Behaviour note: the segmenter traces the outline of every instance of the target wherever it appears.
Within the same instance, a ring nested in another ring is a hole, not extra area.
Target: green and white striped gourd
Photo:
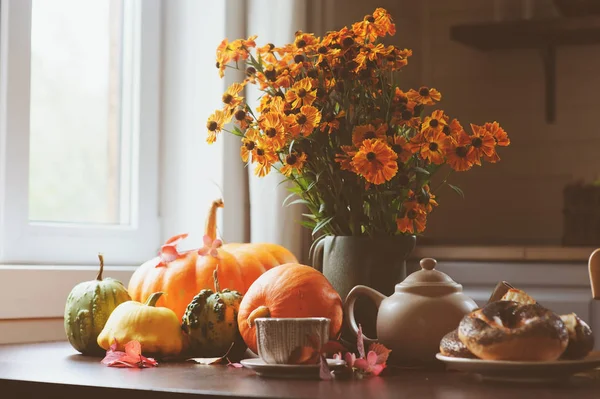
[[[100,270],[95,280],[80,283],[74,287],[67,298],[64,315],[64,326],[68,340],[73,348],[85,355],[101,355],[106,352],[97,344],[97,338],[113,310],[120,304],[131,299],[125,286],[118,280],[111,278],[102,278],[104,264],[102,255],[98,255],[100,262]]]

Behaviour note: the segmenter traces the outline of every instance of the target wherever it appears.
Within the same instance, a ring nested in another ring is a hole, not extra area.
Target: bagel
[[[588,355],[592,350],[594,346],[594,336],[589,325],[579,318],[575,313],[560,316],[568,331],[569,339],[568,345],[561,357],[563,359],[568,359],[572,360],[581,359]]]
[[[445,356],[451,357],[466,358],[473,358],[477,357],[462,343],[458,337],[457,329],[455,329],[445,335],[440,342],[440,353]]]
[[[513,301],[522,304],[537,304],[536,300],[534,299],[525,292],[519,289],[511,288],[504,294],[500,300],[505,301]]]
[[[462,343],[477,357],[486,360],[539,361],[550,361],[557,360],[567,348],[569,336],[566,326],[560,317],[551,311],[537,304],[522,304],[512,301],[495,301],[463,317],[458,327],[458,336]]]

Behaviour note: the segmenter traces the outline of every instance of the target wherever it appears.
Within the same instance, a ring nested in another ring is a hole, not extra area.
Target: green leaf
[[[324,219],[317,223],[312,232],[313,237],[318,231],[319,231],[330,223],[334,218],[335,217],[331,216],[325,219]]]
[[[430,174],[430,172],[423,168],[419,167],[415,167],[414,170],[417,172],[428,175]]]
[[[282,202],[282,207],[286,206],[287,201],[291,199],[292,197],[297,196],[297,193],[295,192],[293,192],[287,196]]]
[[[321,203],[318,211],[319,214],[323,214],[325,212],[326,208],[326,207],[325,203]]]
[[[236,126],[234,126],[233,129],[233,133],[238,136],[240,137],[244,137],[244,132],[243,132]]]
[[[460,188],[449,183],[447,183],[448,186],[464,199],[465,197],[464,192]]]
[[[310,205],[312,204],[308,201],[303,199],[297,199],[287,204],[287,206],[290,206],[296,204],[301,204]]]
[[[317,224],[313,221],[302,220],[298,222],[300,225],[306,228],[308,228],[312,230],[315,226]]]

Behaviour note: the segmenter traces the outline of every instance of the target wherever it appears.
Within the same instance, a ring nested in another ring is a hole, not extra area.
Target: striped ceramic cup
[[[322,318],[316,317],[312,318],[259,318],[255,319],[258,355],[266,364],[288,364],[290,357],[295,348],[305,346],[311,346],[311,337],[315,337],[312,340],[319,348],[329,341],[329,332],[330,318]]]

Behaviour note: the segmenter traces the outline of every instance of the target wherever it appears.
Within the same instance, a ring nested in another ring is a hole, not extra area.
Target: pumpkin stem
[[[149,296],[145,303],[146,306],[149,306],[154,307],[159,299],[163,294],[163,292],[155,292]]]
[[[259,306],[259,307],[252,311],[248,317],[246,321],[248,325],[248,327],[252,328],[254,324],[255,319],[257,318],[266,317],[270,317],[270,313],[269,309],[265,306]]]
[[[217,208],[223,208],[224,204],[222,199],[218,199],[213,201],[209,210],[208,216],[206,221],[205,230],[205,235],[209,236],[213,242],[217,237]]]
[[[104,265],[104,262],[103,255],[99,253],[98,256],[100,264],[100,268],[96,278],[96,280],[101,281],[102,281],[102,277]]]
[[[221,292],[220,291],[220,286],[219,284],[217,272],[218,268],[218,263],[213,272],[214,285],[215,293]]]

